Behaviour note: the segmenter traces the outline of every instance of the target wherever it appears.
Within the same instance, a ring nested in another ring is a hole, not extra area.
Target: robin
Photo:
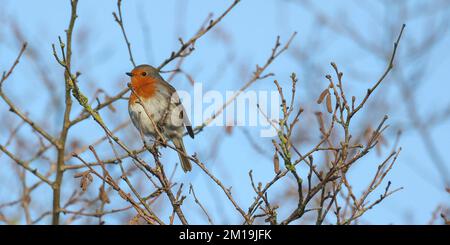
[[[176,89],[163,79],[160,75],[157,69],[149,65],[144,64],[136,67],[130,72],[125,73],[131,77],[131,84],[132,92],[130,97],[128,106],[130,117],[134,125],[139,131],[141,135],[150,136],[157,138],[159,133],[172,141],[177,150],[182,168],[184,172],[191,171],[192,167],[187,155],[182,138],[184,134],[184,127],[192,139],[195,136],[190,122],[183,106],[177,94]]]

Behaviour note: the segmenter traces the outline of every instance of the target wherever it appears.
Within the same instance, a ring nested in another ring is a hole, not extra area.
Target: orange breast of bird
[[[129,101],[129,103],[136,103],[138,100],[137,96],[138,96],[143,100],[150,98],[155,95],[156,91],[157,79],[148,77],[150,78],[148,78],[132,79],[131,86],[133,89],[135,93],[131,93]]]

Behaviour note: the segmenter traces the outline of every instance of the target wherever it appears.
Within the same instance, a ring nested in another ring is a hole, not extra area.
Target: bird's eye
[[[143,75],[141,76],[146,76],[148,74],[145,72],[140,73]]]

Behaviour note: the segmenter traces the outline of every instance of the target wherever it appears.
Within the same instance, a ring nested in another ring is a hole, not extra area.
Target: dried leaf
[[[329,113],[332,113],[333,109],[332,111],[331,97],[329,93],[326,97],[326,103],[327,109]]]
[[[225,128],[226,133],[229,135],[231,135],[233,130],[233,126],[229,125],[228,124]]]
[[[388,146],[388,142],[387,141],[383,136],[384,135],[379,135],[378,139],[380,143],[384,146]]]
[[[371,126],[368,126],[365,130],[363,134],[363,138],[367,141],[365,142],[369,142],[370,139],[372,134],[373,130]]]
[[[280,172],[279,162],[279,158],[277,152],[275,151],[273,159],[274,166],[274,170],[276,174],[279,174]]]
[[[140,215],[138,214],[134,216],[129,222],[130,225],[138,225],[140,224],[139,220],[140,222]]]
[[[99,189],[99,198],[102,202],[106,203],[110,203],[110,200],[103,186],[102,185]]]
[[[80,148],[81,144],[81,142],[77,139],[75,139],[70,142],[70,146],[72,149],[76,149]]]
[[[317,101],[317,104],[321,104],[323,101],[326,95],[330,93],[329,92],[328,88],[324,90],[323,91],[320,95]]]
[[[78,178],[83,176],[89,173],[91,171],[89,170],[79,173],[74,174],[74,178]]]
[[[323,133],[325,132],[324,129],[325,131],[324,120],[323,122],[322,112],[315,112],[315,114],[319,124],[320,131]]]
[[[85,192],[86,191],[88,186],[92,183],[93,179],[93,178],[89,171],[84,172],[85,174],[81,177],[80,186],[83,192]]]
[[[376,154],[378,157],[381,156],[381,145],[378,141],[378,145],[377,143],[375,147],[376,153]]]

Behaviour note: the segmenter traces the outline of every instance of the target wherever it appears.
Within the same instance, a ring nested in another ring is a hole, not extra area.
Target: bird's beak
[[[126,72],[126,76],[127,75],[131,77],[134,75],[130,72]]]

